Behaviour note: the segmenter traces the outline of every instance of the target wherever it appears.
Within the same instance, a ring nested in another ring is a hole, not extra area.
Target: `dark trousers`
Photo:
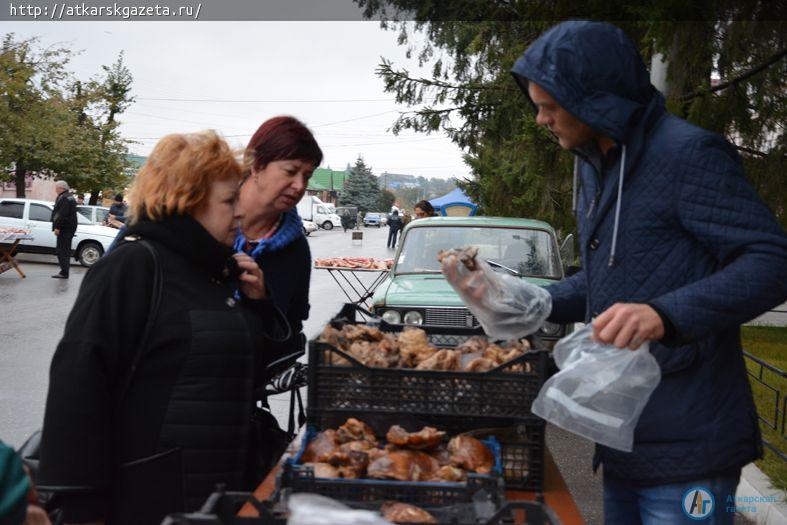
[[[397,239],[397,236],[399,232],[399,228],[390,228],[389,233],[387,245],[390,248],[395,248]]]
[[[57,237],[56,252],[61,270],[61,275],[68,276],[69,274],[70,261],[71,257],[71,246],[72,240],[75,234],[75,230],[61,230]]]

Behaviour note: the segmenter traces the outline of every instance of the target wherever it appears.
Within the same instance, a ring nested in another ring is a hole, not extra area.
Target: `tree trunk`
[[[27,170],[22,161],[15,161],[16,168],[15,172],[16,192],[16,196],[19,198],[26,198],[26,178]]]

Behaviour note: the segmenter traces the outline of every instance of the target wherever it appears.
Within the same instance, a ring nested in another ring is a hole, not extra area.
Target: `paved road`
[[[0,438],[13,446],[19,446],[26,436],[41,426],[48,379],[48,370],[53,352],[62,334],[66,319],[77,294],[85,269],[79,266],[72,266],[70,281],[54,280],[50,276],[58,271],[54,257],[19,255],[28,278],[22,280],[13,272],[0,273],[0,302],[3,312],[0,322]],[[588,523],[602,523],[600,476],[593,476],[590,469],[593,444],[550,426],[547,433],[548,445]],[[315,232],[309,238],[313,257],[354,256],[384,258],[392,257],[393,252],[386,248],[387,228],[363,229],[365,239],[360,243],[353,243],[350,232],[344,233],[340,230]],[[313,338],[347,300],[325,271],[313,270],[310,295],[311,315],[305,326],[306,335]],[[286,424],[288,398],[274,400],[271,405],[282,424]]]

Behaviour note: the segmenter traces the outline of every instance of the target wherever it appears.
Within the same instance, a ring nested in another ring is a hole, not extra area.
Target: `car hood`
[[[87,225],[83,224],[79,224],[77,228],[77,233],[86,234],[92,236],[98,236],[105,237],[113,239],[118,235],[119,230],[105,226],[94,224]]]
[[[375,304],[421,306],[460,307],[465,305],[456,292],[441,274],[412,274],[410,275],[391,275],[383,286],[384,290],[375,294]],[[526,278],[528,282],[542,286],[555,283],[557,281],[545,279]]]

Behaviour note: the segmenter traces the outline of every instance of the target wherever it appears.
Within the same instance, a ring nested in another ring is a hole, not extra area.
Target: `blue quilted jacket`
[[[617,302],[648,303],[666,319],[670,337],[649,347],[662,369],[663,378],[644,409],[635,432],[634,449],[630,454],[597,445],[594,466],[603,463],[606,474],[636,485],[656,485],[730,474],[762,454],[757,417],[742,355],[739,325],[787,300],[787,236],[746,179],[736,150],[722,137],[692,125],[666,112],[663,97],[654,89],[638,51],[622,31],[610,24],[572,21],[555,26],[533,43],[511,70],[523,90],[531,80],[551,94],[561,106],[595,130],[615,140],[617,146],[604,157],[594,143],[575,151],[575,206],[583,271],[549,288],[553,301],[552,322],[587,322]]]

